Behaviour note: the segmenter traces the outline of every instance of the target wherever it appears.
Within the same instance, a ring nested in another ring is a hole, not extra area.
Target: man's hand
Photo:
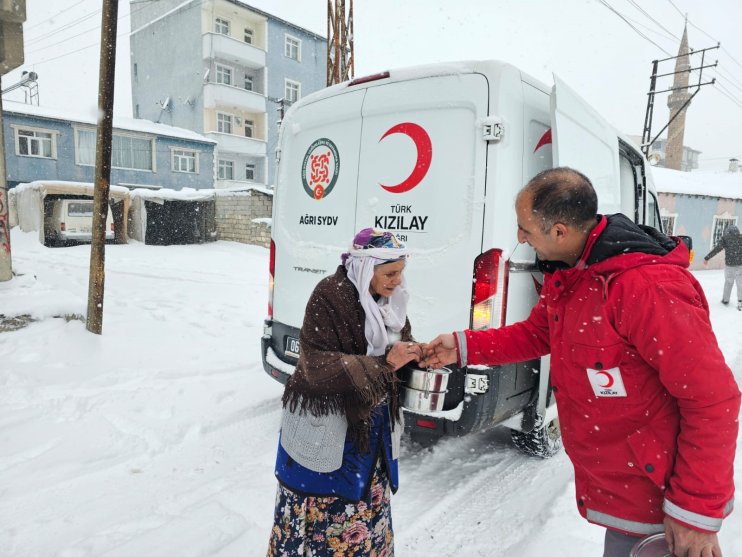
[[[457,358],[456,341],[453,334],[443,334],[438,336],[425,347],[423,355],[424,359],[420,361],[420,367],[424,368],[429,367],[437,368],[457,362]]]
[[[703,264],[704,266],[708,266],[708,260],[704,259]]]
[[[423,355],[424,344],[412,342],[396,342],[389,351],[386,356],[387,363],[396,371],[411,361],[420,361]]]
[[[678,557],[722,557],[722,553],[718,541],[717,534],[697,531],[687,527],[675,521],[669,517],[665,517],[664,521],[665,531],[665,538],[671,551]]]

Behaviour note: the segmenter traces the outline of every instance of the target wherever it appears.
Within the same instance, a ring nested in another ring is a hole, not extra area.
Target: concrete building
[[[695,256],[690,269],[702,269],[703,257],[716,245],[728,226],[740,226],[742,211],[742,172],[717,172],[703,171],[690,173],[680,172],[668,169],[654,169],[653,173],[664,231],[671,235],[687,235],[692,238]],[[708,268],[717,269],[724,267],[724,253],[711,259]]]
[[[94,182],[97,114],[84,115],[4,100],[3,119],[8,187],[13,187],[20,183],[40,181]],[[181,189],[185,187],[198,189],[213,188],[214,158],[215,142],[192,131],[147,121],[128,118],[114,118],[113,125],[111,184],[133,188],[137,187]]]
[[[216,188],[249,185],[273,184],[275,174],[275,160],[280,112],[298,99],[325,86],[327,42],[325,38],[236,0],[131,0],[131,55],[132,101],[134,116],[193,130],[217,141]]]

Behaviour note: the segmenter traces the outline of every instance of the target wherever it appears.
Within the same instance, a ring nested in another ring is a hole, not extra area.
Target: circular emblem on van
[[[337,147],[332,141],[326,138],[320,138],[313,142],[309,147],[304,157],[301,170],[303,187],[309,196],[319,200],[329,195],[338,180],[340,160]]]

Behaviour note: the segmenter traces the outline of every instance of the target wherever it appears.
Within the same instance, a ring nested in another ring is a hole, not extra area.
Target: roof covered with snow
[[[43,196],[55,194],[62,195],[83,195],[94,196],[94,183],[64,181],[58,180],[44,180],[18,184],[13,190],[16,195],[20,194],[26,191],[35,191],[40,192]],[[129,192],[128,188],[114,185],[109,185],[109,195],[112,197],[129,197]]]
[[[652,173],[657,191],[661,193],[670,193],[690,195],[698,195],[742,200],[742,172],[710,171],[699,171],[685,172],[661,168],[652,168]]]
[[[66,110],[37,106],[11,101],[3,100],[3,106],[4,112],[57,120],[61,121],[97,125],[97,108],[89,113],[74,112]],[[113,117],[113,128],[120,130],[134,131],[213,144],[215,141],[190,130],[153,122],[141,119]]]
[[[199,190],[191,188],[185,188],[177,190],[163,188],[158,190],[140,189],[136,189],[130,192],[131,199],[140,198],[144,198],[150,200],[181,200],[196,201],[214,199],[215,195],[215,190],[211,189],[203,189]]]

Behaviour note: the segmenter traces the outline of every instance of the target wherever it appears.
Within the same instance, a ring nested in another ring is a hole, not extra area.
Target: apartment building
[[[216,141],[215,187],[220,188],[247,185],[271,185],[275,177],[275,160],[280,112],[298,99],[325,86],[327,41],[321,36],[236,0],[130,0],[131,20],[131,57],[132,103],[135,118],[141,118],[192,130]]]
[[[97,126],[96,114],[76,114],[67,110],[48,108],[3,100],[3,122],[5,146],[7,182],[11,188],[23,182],[49,181],[94,182]],[[114,117],[113,126],[110,184],[131,188],[159,189],[164,188],[179,190],[183,188],[214,189],[214,141],[190,130],[138,119]]]

